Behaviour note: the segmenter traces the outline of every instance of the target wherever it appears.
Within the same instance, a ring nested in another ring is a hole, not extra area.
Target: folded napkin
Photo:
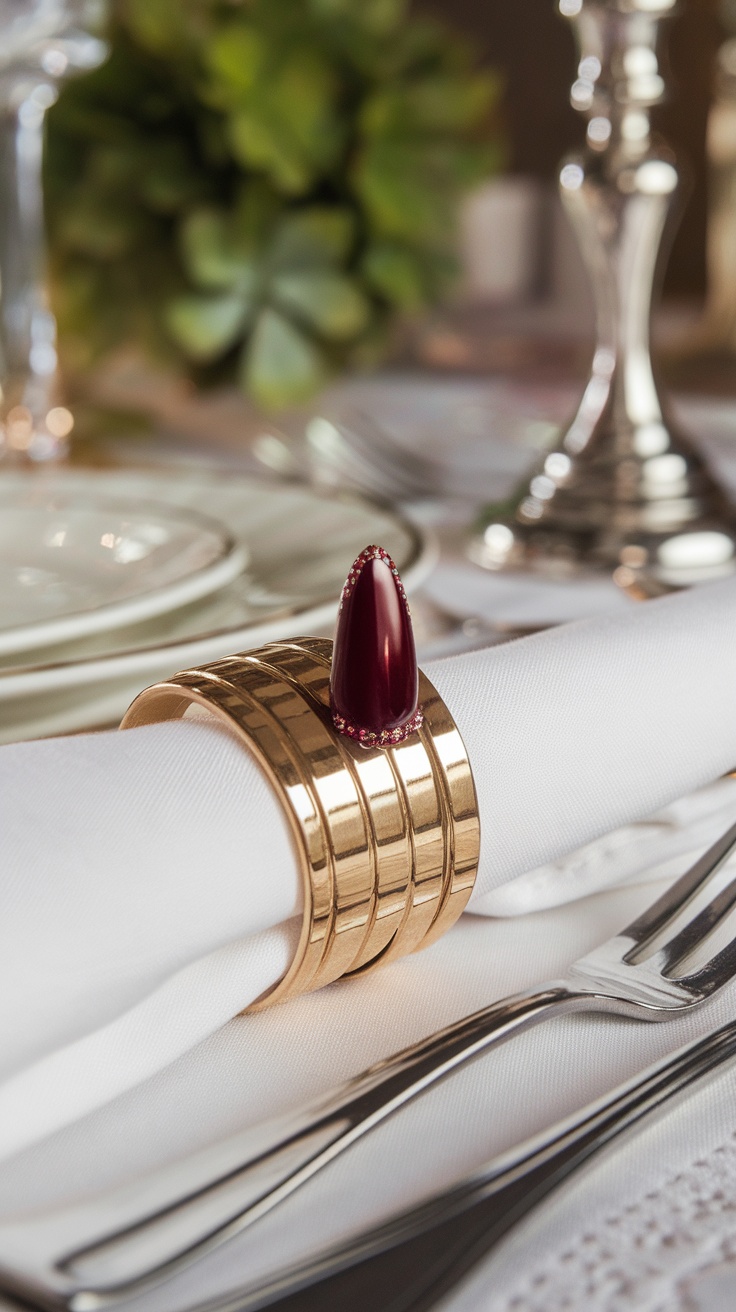
[[[298,927],[299,887],[285,821],[260,772],[226,727],[196,719],[125,732],[20,744],[0,749],[0,832],[3,851],[3,913],[0,923],[0,1149],[5,1156],[83,1115],[160,1070],[217,1029],[280,976],[287,965]],[[453,711],[473,761],[481,809],[482,860],[470,910],[481,915],[509,915],[547,907],[615,883],[671,874],[734,816],[734,783],[717,780],[736,760],[736,580],[640,606],[623,616],[583,621],[515,643],[433,664],[426,671]]]

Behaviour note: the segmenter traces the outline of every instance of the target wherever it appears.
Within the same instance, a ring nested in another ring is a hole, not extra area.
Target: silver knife
[[[254,1312],[265,1307],[280,1312],[423,1312],[435,1307],[522,1218],[609,1143],[665,1107],[674,1096],[693,1091],[702,1079],[736,1056],[736,1019],[680,1049],[585,1108],[497,1159],[446,1191],[304,1264],[282,1273],[267,1284],[196,1308],[192,1312]]]
[[[262,1284],[197,1307],[190,1312],[252,1312],[269,1306],[281,1312],[424,1312],[435,1305],[523,1216],[603,1147],[736,1056],[736,1023],[735,1019],[686,1046],[567,1119],[493,1161],[442,1194],[333,1249]],[[123,1234],[108,1244],[102,1236],[110,1233],[104,1198],[94,1208],[101,1238],[76,1249],[64,1242],[64,1231],[78,1236],[79,1218],[73,1208],[3,1228],[4,1252],[13,1251],[15,1260],[0,1267],[0,1312],[27,1312],[29,1307],[50,1312],[97,1312],[120,1302],[123,1292],[132,1297],[166,1278],[166,1269],[158,1267],[153,1278],[115,1288],[115,1267]],[[145,1249],[146,1227],[133,1224],[129,1237]],[[61,1255],[54,1263],[39,1262],[39,1252],[52,1249]],[[209,1250],[200,1228],[196,1237],[198,1255]],[[135,1213],[136,1185],[128,1186],[130,1213]],[[192,1158],[181,1164],[192,1189]],[[113,1201],[118,1221],[123,1198],[116,1192]],[[213,1241],[222,1242],[223,1230],[215,1223]],[[179,1226],[175,1208],[169,1220]],[[201,1167],[212,1164],[206,1154]]]

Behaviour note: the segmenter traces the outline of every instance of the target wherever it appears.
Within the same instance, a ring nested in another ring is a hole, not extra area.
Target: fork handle
[[[682,1048],[584,1109],[526,1142],[447,1191],[308,1263],[280,1274],[276,1283],[250,1290],[203,1308],[198,1312],[251,1312],[267,1306],[270,1312],[356,1312],[430,1312],[515,1225],[592,1156],[647,1117],[662,1110],[672,1097],[691,1091],[699,1081],[736,1057],[736,1021],[732,1021]]]
[[[559,1012],[601,1006],[600,998],[575,991],[564,982],[554,982],[541,989],[516,995],[484,1008],[381,1062],[297,1114],[262,1127],[263,1140],[254,1150],[252,1136],[242,1134],[148,1176],[133,1189],[119,1190],[49,1218],[0,1227],[0,1289],[37,1300],[40,1296],[69,1307],[83,1302],[87,1308],[129,1297],[184,1268],[264,1215],[374,1126],[463,1063],[526,1027]]]

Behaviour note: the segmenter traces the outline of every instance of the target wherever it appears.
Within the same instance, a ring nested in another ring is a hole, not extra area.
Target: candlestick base
[[[559,0],[560,11],[575,23],[581,56],[570,100],[587,118],[586,151],[563,162],[559,190],[590,275],[596,310],[596,344],[591,373],[575,417],[517,499],[512,512],[501,516],[491,507],[471,545],[471,557],[489,569],[531,569],[557,577],[604,570],[637,595],[647,596],[733,572],[736,568],[736,511],[694,444],[671,420],[659,394],[650,356],[649,321],[656,276],[661,269],[664,231],[676,213],[680,181],[672,153],[651,131],[650,110],[666,93],[657,55],[659,22],[674,12],[677,0]]]
[[[565,451],[572,428],[547,456],[518,499],[513,513],[502,515],[489,506],[471,540],[468,553],[475,562],[490,570],[523,570],[558,579],[606,572],[635,597],[649,597],[736,571],[736,511],[688,437],[671,424],[660,423],[629,431],[626,443],[612,441],[612,416],[603,414],[586,449],[573,459]]]

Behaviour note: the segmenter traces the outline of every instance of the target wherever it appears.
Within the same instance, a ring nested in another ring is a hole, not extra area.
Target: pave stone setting
[[[421,726],[424,717],[418,702],[418,673],[409,606],[405,590],[395,563],[383,547],[372,545],[365,548],[353,563],[342,592],[336,633],[330,686],[333,723],[338,732],[352,739],[364,748],[384,748],[403,742]]]

